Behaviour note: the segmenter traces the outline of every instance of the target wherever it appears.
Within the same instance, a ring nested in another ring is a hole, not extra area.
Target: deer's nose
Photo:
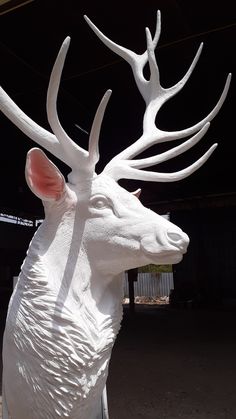
[[[173,245],[179,249],[184,252],[186,252],[189,242],[189,237],[184,232],[180,231],[169,230],[168,232],[167,230],[167,235],[169,243]]]

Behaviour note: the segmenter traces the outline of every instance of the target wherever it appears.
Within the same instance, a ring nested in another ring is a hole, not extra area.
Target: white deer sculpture
[[[183,170],[173,173],[163,173],[140,170],[172,158],[186,151],[202,138],[209,126],[209,121],[216,115],[226,96],[229,85],[229,77],[218,103],[208,116],[192,127],[176,132],[166,132],[156,128],[155,119],[159,108],[185,85],[199,57],[199,50],[188,72],[179,83],[168,89],[161,87],[154,51],[160,32],[160,13],[158,12],[156,33],[153,40],[147,28],[147,51],[141,56],[110,41],[86,18],[87,22],[98,36],[108,47],[128,61],[132,68],[137,85],[146,103],[142,136],[109,162],[101,174],[95,174],[95,166],[99,158],[98,143],[100,129],[105,108],[111,93],[107,92],[99,105],[91,130],[87,152],[70,139],[59,123],[56,106],[59,85],[64,62],[69,45],[69,37],[63,44],[56,60],[50,79],[47,100],[47,115],[53,134],[38,125],[20,110],[1,88],[1,108],[5,115],[29,137],[68,165],[71,169],[67,183],[58,169],[39,148],[29,150],[26,163],[26,180],[33,193],[42,199],[45,210],[45,219],[34,236],[29,248],[14,292],[10,302],[4,336],[3,359],[3,383],[4,419],[52,419],[59,418],[82,419],[94,419],[98,417],[101,396],[106,383],[109,362],[113,345],[120,326],[122,315],[122,271],[150,263],[161,264],[174,264],[180,262],[189,242],[188,237],[180,228],[143,206],[137,197],[138,192],[132,194],[118,185],[117,181],[121,178],[163,182],[177,181],[188,176],[202,165],[216,148],[215,144],[196,162]],[[154,157],[132,160],[135,156],[154,144],[186,137],[196,134],[182,144]],[[144,79],[143,68],[148,61],[150,69],[150,80]]]

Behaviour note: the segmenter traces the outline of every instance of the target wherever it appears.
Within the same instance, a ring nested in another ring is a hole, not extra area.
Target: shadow
[[[55,308],[55,313],[57,310],[57,318],[58,314],[62,312],[66,299],[68,295],[71,284],[75,271],[81,246],[86,220],[81,220],[80,215],[78,210],[75,214],[74,223],[72,237],[68,256],[64,272],[59,291],[57,297]]]

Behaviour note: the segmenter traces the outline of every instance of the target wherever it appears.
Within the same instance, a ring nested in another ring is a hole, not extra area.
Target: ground
[[[131,316],[126,306],[123,323],[113,351],[108,382],[107,384],[110,419],[236,419],[236,399],[235,395],[236,375],[236,334],[235,330],[236,310],[230,307],[223,307],[211,309],[171,308],[167,305],[136,305],[136,315]]]

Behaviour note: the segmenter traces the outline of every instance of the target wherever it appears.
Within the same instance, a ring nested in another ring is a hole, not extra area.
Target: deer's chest
[[[108,317],[98,324],[93,313],[82,307],[78,313],[72,312],[66,306],[56,305],[49,293],[45,302],[45,296],[30,298],[22,298],[18,308],[15,302],[9,312],[5,339],[6,367],[11,364],[11,368],[22,390],[27,393],[27,406],[34,405],[37,418],[64,417],[84,417],[82,412],[87,410],[100,395],[105,385],[109,360],[115,336],[114,325]],[[80,410],[81,416],[77,415]]]

